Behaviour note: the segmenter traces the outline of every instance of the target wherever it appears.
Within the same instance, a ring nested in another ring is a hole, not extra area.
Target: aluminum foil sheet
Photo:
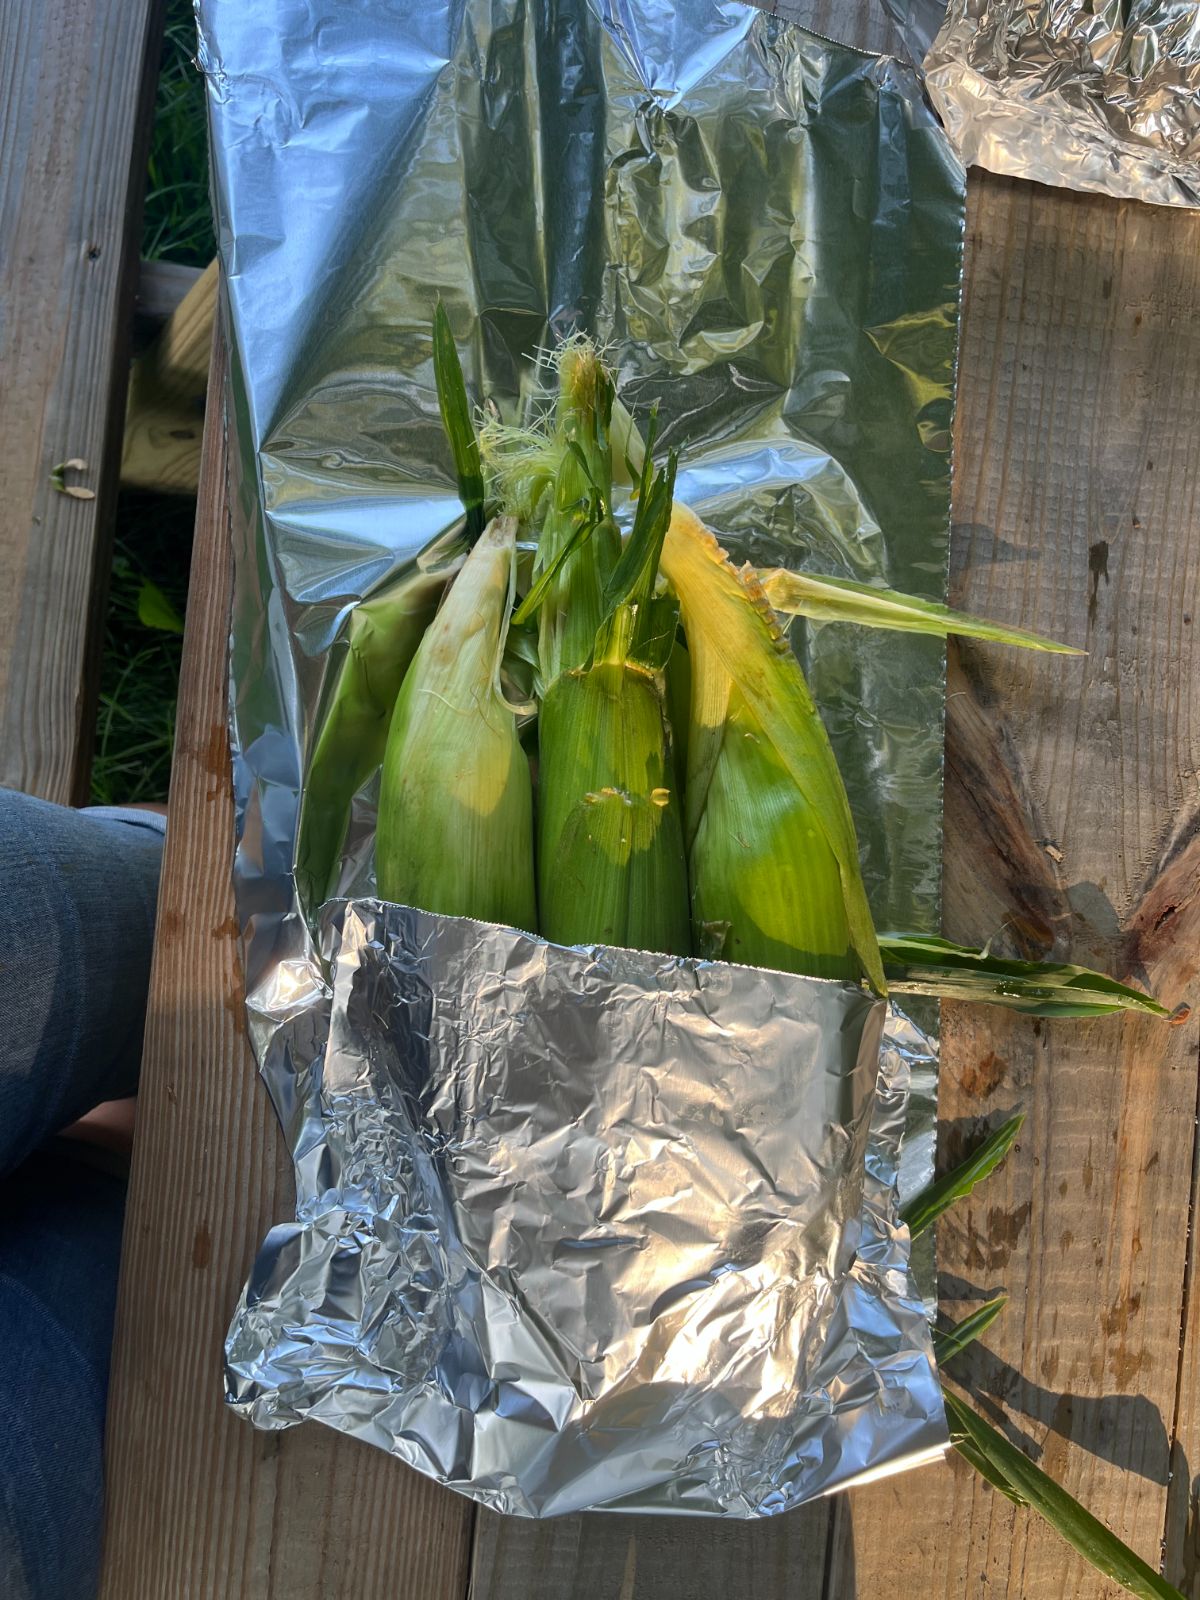
[[[919,61],[923,57],[931,97],[965,162],[1037,181],[1162,204],[1190,206],[1200,204],[1200,9],[1190,0],[949,0],[885,0]],[[932,12],[945,13],[934,39]]]
[[[858,1478],[941,1453],[947,1437],[924,1309],[908,1274],[906,1240],[896,1227],[894,1178],[912,1036],[898,1016],[876,1099],[884,1005],[854,986],[612,949],[567,950],[510,930],[364,901],[348,903],[334,924],[333,1020],[319,1078],[321,1162],[300,1202],[298,1222],[269,1237],[229,1335],[228,1359],[234,1405],[268,1428],[312,1416],[390,1449],[414,1466],[502,1512],[541,1516],[599,1507],[763,1516]]]
[[[464,0],[347,6],[340,0],[200,0],[200,59],[208,80],[216,205],[232,360],[227,405],[235,575],[231,662],[231,721],[238,842],[235,869],[251,1039],[297,1165],[298,1219],[269,1238],[230,1335],[230,1398],[264,1424],[314,1415],[427,1465],[487,1498],[507,1469],[446,1439],[432,1389],[429,1436],[405,1381],[369,1403],[371,1367],[409,1373],[449,1325],[463,1360],[442,1352],[435,1388],[488,1408],[471,1337],[489,1349],[509,1338],[503,1301],[446,1304],[442,1288],[482,1284],[490,1189],[452,1183],[422,1100],[398,1101],[395,1008],[369,1016],[349,1004],[361,948],[352,942],[331,974],[316,897],[297,894],[297,827],[306,769],[357,608],[382,592],[422,599],[443,580],[461,514],[437,415],[431,360],[432,307],[444,299],[474,395],[516,419],[542,402],[537,352],[577,327],[603,340],[634,413],[658,406],[663,441],[682,449],[679,488],[740,560],[853,576],[941,599],[947,575],[950,437],[961,259],[963,172],[909,68],[836,46],[730,0]],[[815,1226],[846,1269],[813,1399],[795,1385],[792,1444],[773,1433],[780,1498],[715,1464],[670,1478],[646,1468],[640,1504],[765,1512],[887,1463],[920,1460],[942,1425],[924,1390],[929,1362],[890,1206],[899,1124],[907,1126],[900,1181],[916,1189],[930,1175],[936,1070],[918,1029],[889,1035],[883,1097],[892,1145],[867,1155],[863,1207],[875,1206],[874,1232],[831,1191],[780,1209],[799,1237]],[[858,824],[867,886],[881,924],[931,930],[939,925],[943,656],[936,641],[798,623],[791,634],[831,731]],[[727,1387],[741,1324],[716,1317],[683,1407],[735,1434],[731,1405],[753,1431],[752,1387]],[[337,895],[369,904],[377,775],[356,782]],[[570,1061],[573,1022],[523,946],[522,1014]],[[571,1259],[565,1282],[616,1304],[625,1291],[624,1257],[603,1250]],[[582,1386],[585,1362],[539,1317],[526,1378],[550,1370]],[[564,1509],[593,1491],[535,1477],[503,1484],[513,1508]],[[705,1150],[774,1170],[729,1113]],[[715,1211],[710,1242],[687,1245],[714,1271],[742,1245]],[[334,1081],[352,1102],[354,1180],[345,1188],[346,1137],[324,1094]],[[481,931],[471,970],[479,987],[500,973],[494,929]],[[397,1188],[399,1128],[408,1126],[406,1195],[430,1200],[431,1211],[409,1211]],[[753,1046],[741,1023],[721,1036],[728,1074]],[[335,1359],[329,1329],[354,1323],[363,1345]],[[429,1093],[479,1063],[429,1063]],[[779,1278],[775,1325],[785,1362],[789,1282]],[[557,1387],[530,1428],[541,1436],[567,1400]],[[563,1122],[564,1173],[589,1151]],[[843,1150],[861,1149],[861,1109],[844,1126]],[[410,1321],[383,1314],[402,1284]],[[636,1416],[636,1370],[619,1384]],[[577,1215],[544,1218],[567,1237]],[[841,1426],[842,1406],[875,1422]],[[653,1120],[629,1134],[656,1146]],[[428,1283],[412,1251],[431,1249]],[[540,1439],[562,1474],[567,1453]]]

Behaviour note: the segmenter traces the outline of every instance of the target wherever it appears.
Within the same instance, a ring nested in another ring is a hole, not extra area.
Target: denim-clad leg
[[[72,811],[0,789],[0,1280],[0,1594],[7,1600],[89,1600],[96,1590],[101,1535],[103,1426],[124,1202],[124,1181],[81,1147],[48,1138],[99,1102],[134,1092],[140,1059],[163,833],[163,818],[137,811]]]

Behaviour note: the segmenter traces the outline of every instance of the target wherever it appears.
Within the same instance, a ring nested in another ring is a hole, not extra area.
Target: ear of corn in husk
[[[665,667],[677,633],[677,608],[656,590],[658,559],[670,511],[673,464],[656,477],[647,466],[632,532],[623,549],[612,516],[608,426],[612,400],[611,382],[593,346],[573,340],[558,356],[560,390],[553,445],[557,461],[551,489],[546,490],[533,587],[519,614],[538,613],[542,697],[538,725],[538,882],[541,932],[558,943],[605,943],[682,955],[690,949],[686,874],[679,806],[665,713]]]
[[[798,663],[783,639],[764,597],[751,580],[735,571],[711,534],[687,508],[676,504],[664,546],[662,568],[680,601],[691,666],[692,687],[685,816],[694,929],[698,945],[726,959],[850,981],[865,975],[880,993],[886,987],[860,872],[853,823],[832,748]]]
[[[752,572],[737,573],[711,533],[687,507],[675,502],[662,550],[661,569],[680,603],[690,669],[685,828],[694,938],[700,953],[812,975],[854,981],[864,977],[878,993],[887,992],[878,946],[861,874],[853,819],[830,742],[803,675]],[[645,445],[620,402],[613,409],[613,443],[634,475],[642,469]]]
[[[323,710],[306,773],[297,830],[295,877],[301,903],[311,912],[336,890],[339,865],[346,838],[354,795],[381,764],[394,706],[406,672],[439,602],[451,565],[426,573],[359,603],[351,615],[344,640],[334,647],[341,654]]]
[[[504,701],[499,669],[513,596],[516,520],[498,517],[488,525],[449,589],[406,674],[394,710],[384,758],[376,843],[377,884],[384,898],[442,914],[468,916],[536,931],[531,777],[513,709]]]
[[[359,603],[351,614],[344,638],[334,647],[340,656],[324,701],[304,781],[295,855],[295,879],[301,903],[311,912],[335,891],[354,795],[382,762],[394,706],[410,664],[462,554],[461,539],[437,563]],[[485,514],[482,466],[461,366],[445,308],[439,300],[433,318],[432,360],[440,413],[451,453],[463,508],[465,539],[472,544],[484,527]]]

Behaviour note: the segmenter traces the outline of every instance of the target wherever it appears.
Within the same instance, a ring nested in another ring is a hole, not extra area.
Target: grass
[[[151,259],[167,259],[198,267],[206,266],[216,252],[208,185],[208,160],[203,79],[193,63],[196,35],[190,0],[168,0],[162,58],[145,200],[142,254]]]
[[[110,805],[166,798],[169,782],[181,648],[181,635],[145,620],[153,613],[138,604],[147,584],[154,586],[178,615],[185,609],[195,508],[194,499],[122,490],[118,500],[115,546],[106,619],[92,777],[93,802]],[[202,267],[216,252],[209,199],[204,85],[193,63],[195,25],[189,0],[168,0],[161,69],[147,179],[142,255]]]

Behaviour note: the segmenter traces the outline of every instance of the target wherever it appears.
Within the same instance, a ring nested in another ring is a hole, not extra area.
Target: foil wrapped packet
[[[340,907],[333,923],[333,1025],[313,1089],[323,1129],[322,1183],[266,1242],[228,1339],[232,1402],[267,1428],[310,1417],[386,1446],[416,1467],[502,1512],[544,1516],[596,1507],[762,1516],[861,1478],[941,1455],[946,1432],[923,1306],[908,1277],[907,1240],[895,1219],[893,1182],[913,1031],[896,1015],[877,1099],[884,1004],[853,985],[604,948],[567,949],[497,926],[360,900]]]
[[[966,163],[1055,185],[1177,206],[1200,205],[1200,10],[1189,0],[1053,0],[884,0],[901,29],[915,61],[922,62],[933,102]]]
[[[603,342],[634,413],[658,406],[661,441],[682,451],[677,488],[739,560],[857,578],[944,599],[964,175],[908,67],[840,48],[731,0],[540,0],[346,8],[326,0],[199,0],[232,365],[227,399],[235,570],[230,699],[238,841],[235,868],[251,1039],[296,1164],[297,1213],[266,1240],[227,1337],[228,1400],[261,1427],[312,1418],[369,1440],[490,1505],[532,1515],[601,1505],[757,1516],[940,1452],[947,1437],[922,1303],[896,1201],[930,1175],[936,1070],[929,1015],[888,1014],[852,987],[635,952],[561,949],[514,931],[380,904],[371,865],[378,774],[356,777],[334,902],[299,892],[298,835],[308,766],[354,618],[373,596],[425,592],[462,514],[437,414],[430,332],[437,297],[448,307],[473,394],[515,421],[540,403],[537,353],[578,328]],[[939,916],[943,655],[936,640],[797,622],[791,639],[826,718],[854,811],[871,903],[880,924],[933,930]]]

